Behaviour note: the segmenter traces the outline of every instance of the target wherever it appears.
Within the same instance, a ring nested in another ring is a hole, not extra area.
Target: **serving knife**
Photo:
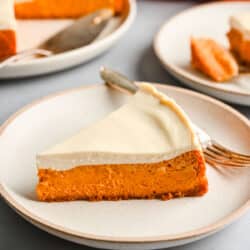
[[[78,48],[89,44],[94,41],[107,25],[108,21],[112,18],[114,14],[113,10],[109,9],[103,9],[81,18],[76,21],[71,25],[53,36],[39,46],[39,49],[44,49],[52,52],[55,54],[60,53]]]

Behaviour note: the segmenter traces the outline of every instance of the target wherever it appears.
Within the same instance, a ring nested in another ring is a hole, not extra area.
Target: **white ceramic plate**
[[[109,89],[103,85],[88,87],[84,87],[47,97],[26,107],[11,117],[2,127],[0,131],[0,157],[1,161],[0,176],[0,190],[3,197],[15,210],[30,222],[47,231],[60,237],[79,243],[102,248],[123,249],[153,249],[174,246],[197,240],[221,229],[243,214],[250,206],[250,169],[216,169],[208,166],[207,173],[209,181],[209,192],[205,196],[197,198],[184,198],[167,201],[151,200],[135,200],[111,202],[89,202],[83,201],[52,203],[37,202],[35,194],[35,187],[37,182],[35,162],[36,153],[57,142],[73,134],[81,128],[99,119],[120,106],[129,98],[124,94]],[[159,89],[176,99],[179,104],[185,109],[195,123],[206,131],[214,138],[228,147],[243,153],[250,153],[250,125],[248,120],[231,108],[211,98],[183,89],[161,85],[156,85]]]
[[[182,12],[165,23],[156,36],[154,42],[154,47],[156,54],[166,69],[177,78],[191,87],[216,97],[229,102],[245,105],[250,105],[250,74],[246,75],[242,75],[226,83],[217,83],[195,70],[190,65],[190,37],[208,37],[213,39],[228,47],[228,42],[226,36],[229,26],[228,22],[231,15],[239,12],[243,12],[250,8],[250,2],[224,2],[222,3],[212,3],[199,5]]]
[[[127,0],[128,4],[128,10],[123,13],[120,17],[114,17],[107,27],[95,41],[89,45],[84,47],[63,53],[46,58],[33,58],[28,60],[24,60],[5,67],[0,69],[0,79],[9,78],[14,78],[39,75],[58,71],[78,65],[87,61],[101,54],[113,46],[126,32],[132,24],[136,14],[136,0]],[[18,51],[22,51],[26,49],[37,47],[42,42],[60,30],[72,23],[72,20],[62,19],[60,20],[18,20],[17,37]]]

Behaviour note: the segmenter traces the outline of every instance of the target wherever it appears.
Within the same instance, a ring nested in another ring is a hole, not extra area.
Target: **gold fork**
[[[206,162],[214,166],[233,167],[250,167],[250,155],[246,155],[235,152],[226,148],[214,140],[204,131],[196,125],[192,124],[193,128],[200,140]],[[109,86],[116,89],[134,94],[138,90],[138,86],[134,82],[130,80],[126,77],[121,74],[110,69],[104,68],[106,67],[101,67],[100,72],[101,77],[106,83]]]

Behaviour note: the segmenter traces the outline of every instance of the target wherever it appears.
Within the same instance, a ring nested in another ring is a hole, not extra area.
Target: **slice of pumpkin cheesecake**
[[[37,164],[39,181],[37,187],[37,195],[39,200],[46,201],[93,200],[144,199],[160,198],[164,200],[176,197],[193,196],[200,196],[206,193],[208,188],[204,158],[199,142],[190,124],[190,120],[181,108],[176,104],[174,100],[159,92],[151,85],[142,83],[138,92],[124,105],[101,120],[90,126],[82,129],[79,133],[37,155]]]

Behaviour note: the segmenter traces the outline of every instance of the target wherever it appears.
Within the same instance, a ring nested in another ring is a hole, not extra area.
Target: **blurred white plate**
[[[35,190],[37,181],[35,161],[36,153],[57,142],[73,134],[81,128],[103,117],[123,104],[128,97],[120,92],[111,90],[103,85],[99,86],[85,87],[63,92],[43,99],[24,108],[11,117],[0,129],[0,157],[1,161],[0,176],[0,192],[3,198],[20,214],[29,221],[46,231],[65,239],[95,247],[117,249],[155,249],[184,244],[207,236],[221,229],[239,217],[250,208],[250,169],[218,169],[207,166],[207,172],[209,183],[209,191],[204,197],[174,199],[169,201],[151,200],[136,200],[109,202],[88,202],[84,201],[49,203],[36,201]],[[179,88],[161,85],[156,85],[159,89],[175,99],[185,110],[196,124],[206,131],[214,138],[226,146],[243,153],[250,153],[250,124],[248,120],[231,108],[209,97]]]
[[[167,21],[161,28],[154,40],[154,47],[156,54],[165,68],[173,75],[184,83],[191,87],[226,101],[244,105],[250,105],[250,75],[242,75],[225,83],[216,83],[209,78],[195,70],[190,65],[190,37],[208,37],[213,39],[228,47],[228,42],[226,36],[229,26],[228,22],[231,15],[236,13],[243,12],[250,8],[250,2],[218,2],[199,5],[184,11]]]
[[[0,79],[9,78],[15,78],[39,75],[58,71],[78,65],[87,61],[101,54],[113,46],[127,31],[133,22],[136,14],[136,0],[128,0],[128,11],[119,17],[113,18],[108,26],[96,41],[87,46],[46,58],[37,58],[27,59],[13,64],[0,69]],[[42,42],[63,28],[72,23],[72,20],[66,19],[52,20],[18,20],[17,37],[18,51],[36,47]]]

